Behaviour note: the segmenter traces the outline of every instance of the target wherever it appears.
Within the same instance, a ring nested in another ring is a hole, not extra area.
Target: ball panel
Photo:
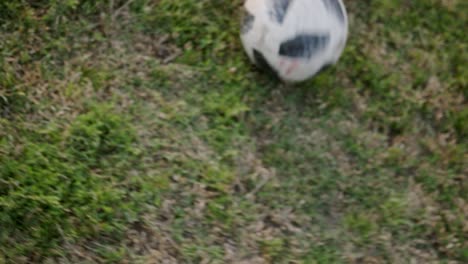
[[[253,24],[255,20],[255,16],[252,15],[248,10],[244,8],[242,12],[241,30],[241,34],[245,34],[247,33],[253,28]]]
[[[272,9],[269,13],[272,20],[280,24],[282,24],[289,8],[293,0],[273,0],[273,4]]]
[[[327,34],[320,35],[316,34],[301,34],[292,39],[287,40],[280,44],[279,55],[295,58],[302,58],[309,59],[316,54],[321,51],[325,49],[328,45],[331,37]]]
[[[279,76],[277,71],[273,68],[262,53],[256,49],[253,49],[253,54],[256,65],[260,68],[272,74],[277,77]]]
[[[345,23],[345,17],[343,9],[341,5],[340,4],[339,0],[322,0],[327,10],[335,14],[339,21],[343,24]]]

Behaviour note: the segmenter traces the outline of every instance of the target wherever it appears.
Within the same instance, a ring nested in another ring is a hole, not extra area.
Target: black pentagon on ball
[[[252,29],[254,21],[255,21],[255,16],[252,15],[248,10],[244,8],[242,12],[241,31],[242,34],[246,34],[247,33]]]
[[[322,0],[325,6],[330,12],[334,13],[337,18],[338,18],[340,22],[344,24],[345,22],[345,18],[344,11],[341,6],[339,0]]]
[[[309,59],[319,52],[326,48],[329,43],[330,38],[328,34],[300,34],[293,38],[285,41],[280,45],[279,54],[283,56],[295,58],[300,58]]]
[[[272,0],[273,2],[273,6],[269,13],[271,19],[275,22],[282,24],[287,13],[289,7],[293,0]]]
[[[260,68],[264,70],[277,78],[279,78],[278,72],[272,67],[264,56],[261,52],[255,49],[253,49],[253,53],[255,64]]]

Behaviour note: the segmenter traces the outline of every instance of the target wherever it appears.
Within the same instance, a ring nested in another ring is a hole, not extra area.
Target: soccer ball
[[[342,53],[346,43],[348,32],[348,21],[346,11],[342,0],[245,0],[243,16],[241,27],[241,40],[245,50],[251,60],[258,66],[272,72],[285,82],[300,82],[312,77],[325,67],[336,63]]]

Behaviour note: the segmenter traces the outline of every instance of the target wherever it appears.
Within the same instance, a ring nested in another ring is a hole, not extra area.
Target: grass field
[[[295,86],[285,86],[254,68],[246,58],[238,37],[241,1],[189,0],[66,0],[0,1],[0,263],[413,263],[468,263],[468,33],[468,3],[462,0],[416,0],[346,1],[350,22],[349,41],[340,62],[309,81]]]

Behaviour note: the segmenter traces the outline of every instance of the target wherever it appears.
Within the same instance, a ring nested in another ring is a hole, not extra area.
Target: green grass
[[[244,53],[238,37],[240,1],[146,0],[124,1],[34,1],[0,2],[0,263],[138,263],[170,261],[180,263],[461,263],[468,261],[467,218],[468,194],[467,167],[468,140],[467,85],[468,38],[465,33],[468,7],[463,1],[422,0],[410,1],[345,1],[350,19],[350,37],[344,53],[338,64],[309,81],[293,86],[285,86],[251,65]]]

